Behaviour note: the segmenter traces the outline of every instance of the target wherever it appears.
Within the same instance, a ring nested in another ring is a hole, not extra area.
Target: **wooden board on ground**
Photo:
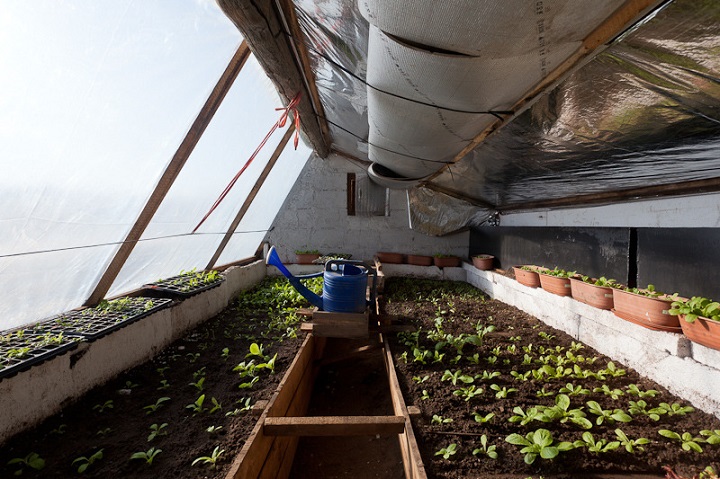
[[[394,435],[402,433],[405,428],[405,418],[401,416],[315,416],[311,417],[265,417],[264,430],[264,435],[289,436],[355,436]]]
[[[358,339],[368,337],[368,326],[369,314],[367,311],[363,313],[343,313],[320,311],[316,311],[313,315],[313,335],[319,337],[328,337]]]

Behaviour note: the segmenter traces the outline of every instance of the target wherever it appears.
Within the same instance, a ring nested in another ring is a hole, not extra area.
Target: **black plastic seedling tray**
[[[218,275],[217,279],[210,283],[205,283],[201,281],[197,284],[200,273],[196,274],[188,274],[186,273],[144,285],[143,288],[165,295],[171,298],[185,298],[190,297],[199,293],[218,286],[225,280],[222,276]]]
[[[133,297],[134,298],[122,298],[128,305],[121,310],[103,307],[102,303],[99,307],[69,312],[42,324],[42,327],[52,331],[60,330],[79,335],[89,340],[93,340],[108,334],[132,323],[169,305],[172,301],[171,299],[159,298]],[[113,300],[108,303],[113,304]]]
[[[54,332],[41,330],[35,329],[23,329],[10,332],[0,336],[0,380],[12,376],[37,364],[76,348],[79,341],[83,340],[82,336],[62,333],[62,336]],[[60,343],[48,344],[49,337]]]

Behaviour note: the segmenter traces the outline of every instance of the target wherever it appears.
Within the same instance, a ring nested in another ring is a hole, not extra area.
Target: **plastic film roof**
[[[545,1],[543,12],[523,9],[534,2],[472,2],[473,14],[468,14],[466,2],[444,2],[424,11],[418,3],[402,1],[297,0],[295,6],[336,150],[379,163],[405,177],[418,177],[443,169],[421,196],[454,210],[454,197],[468,200],[479,210],[498,210],[538,201],[720,177],[720,111],[720,3],[712,1],[678,0],[666,3],[618,37],[591,60],[575,68],[563,81],[539,95],[526,111],[506,111],[529,90],[573,52],[583,38],[624,2],[583,2]],[[466,214],[459,212],[456,219],[424,213],[419,201],[410,202],[417,225],[427,221],[432,231],[449,233]],[[490,123],[510,120],[452,166],[444,167]]]
[[[213,1],[120,1],[101,6],[90,0],[24,2],[11,0],[0,4],[0,112],[0,274],[0,331],[25,324],[83,305],[131,227],[161,175],[243,38]],[[203,270],[284,132],[276,132],[228,197],[194,236],[190,232],[278,118],[275,108],[282,106],[274,89],[254,60],[250,58],[109,292],[113,295],[194,267]],[[310,152],[303,144],[296,152],[287,147],[272,171],[217,264],[224,264],[253,255]]]

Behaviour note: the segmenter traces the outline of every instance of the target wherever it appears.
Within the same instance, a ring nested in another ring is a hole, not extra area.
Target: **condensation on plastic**
[[[562,83],[551,93],[488,139],[433,182],[472,198],[487,201],[498,208],[526,202],[710,178],[720,176],[720,58],[720,3],[677,0],[622,38]]]
[[[288,127],[276,131],[224,200],[192,237],[173,238],[165,240],[151,240],[155,238],[190,233],[278,119],[281,113],[274,109],[282,106],[277,94],[255,59],[251,57],[244,66],[224,100],[142,237],[125,264],[111,289],[110,294],[126,291],[162,277],[168,277],[192,269],[204,269]],[[266,207],[263,214],[274,218],[277,208]],[[254,252],[260,241],[247,245]],[[266,183],[266,187],[274,190],[272,183]],[[281,185],[279,196],[286,185]]]
[[[27,324],[83,304],[117,246],[91,247],[62,252],[27,255],[23,253],[117,242],[124,238],[161,174],[241,40],[236,28],[212,2],[120,1],[101,6],[90,0],[24,2],[9,0],[0,5],[0,71],[0,160],[3,169],[0,178],[0,255],[21,254],[0,259],[0,289],[5,293],[0,304],[0,330]]]
[[[432,236],[441,236],[457,232],[467,227],[479,226],[483,223],[492,215],[491,211],[478,208],[470,203],[421,187],[407,190],[410,224],[410,228]]]

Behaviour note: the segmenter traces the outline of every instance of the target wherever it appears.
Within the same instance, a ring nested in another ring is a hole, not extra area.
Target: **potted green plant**
[[[582,302],[600,309],[610,310],[614,307],[612,287],[620,287],[622,286],[613,279],[608,279],[604,277],[594,278],[579,275],[570,278],[571,292],[572,297]]]
[[[540,286],[546,291],[561,296],[572,296],[570,281],[569,278],[576,275],[574,271],[566,271],[557,267],[553,268],[555,269],[549,270],[538,271],[540,279]]]
[[[313,264],[313,261],[320,257],[320,252],[317,250],[295,250],[296,258],[296,264]]]
[[[487,254],[478,254],[471,257],[474,266],[478,269],[483,270],[488,270],[492,269],[494,260],[494,256]]]
[[[681,327],[677,317],[669,314],[672,302],[678,299],[676,295],[671,296],[655,291],[654,285],[650,284],[644,289],[626,287],[613,289],[614,314],[619,317],[650,329],[672,332],[681,332]]]
[[[534,288],[540,287],[540,280],[538,272],[541,269],[545,269],[540,267],[532,265],[524,265],[520,266],[514,266],[513,269],[515,278],[519,283],[529,287]]]
[[[688,300],[680,299],[672,303],[671,307],[668,311],[670,315],[679,317],[682,330],[687,337],[694,342],[710,348],[720,350],[720,303],[716,302],[704,297],[693,297]]]
[[[435,254],[433,258],[434,265],[440,268],[451,267],[456,267],[460,265],[460,258],[457,256],[445,254]]]

